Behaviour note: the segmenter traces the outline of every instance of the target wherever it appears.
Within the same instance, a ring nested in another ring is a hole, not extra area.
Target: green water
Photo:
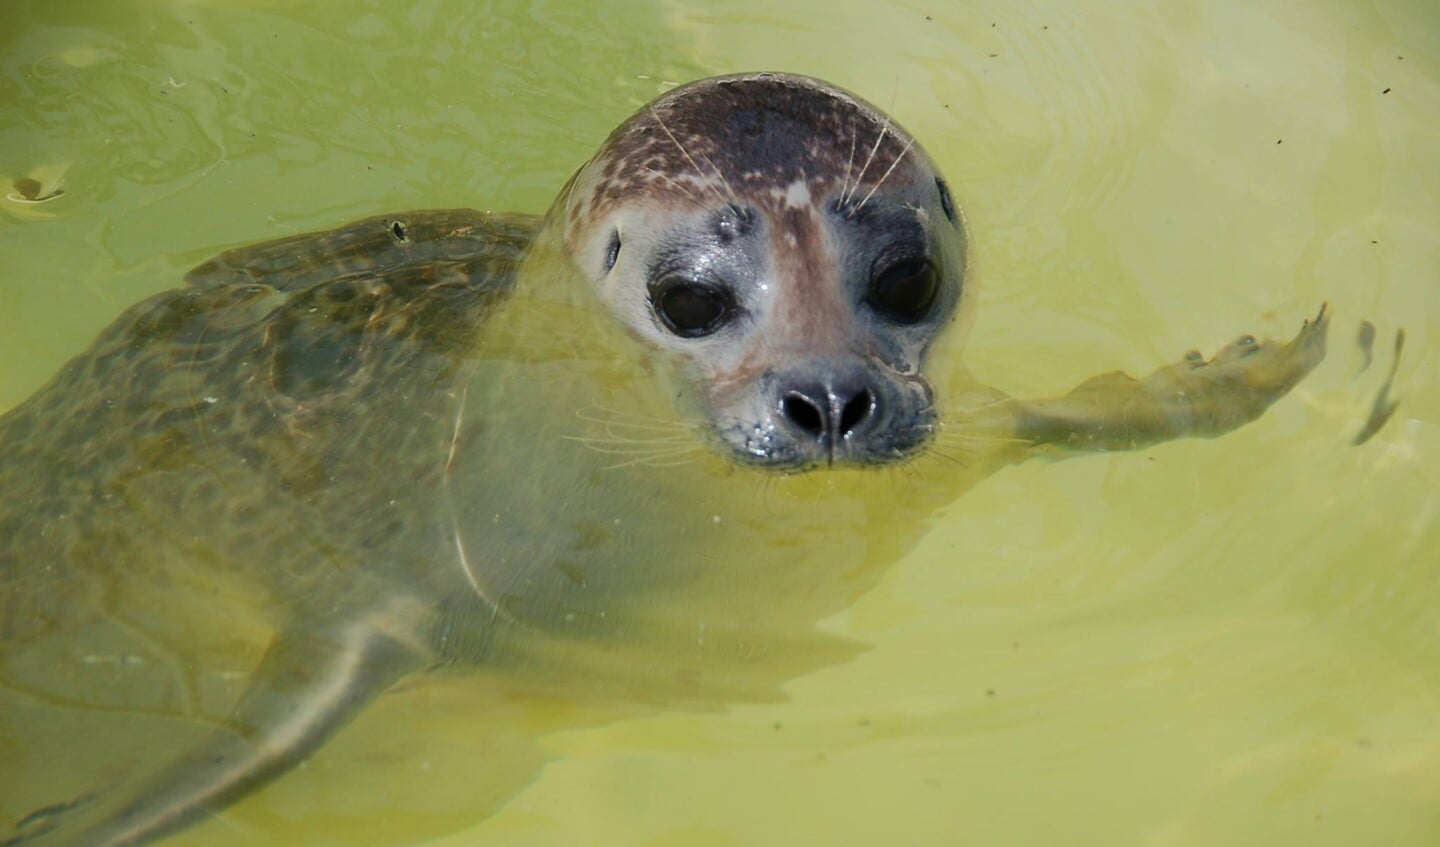
[[[0,195],[22,177],[65,192],[43,204],[0,199],[0,409],[24,399],[121,310],[220,249],[395,209],[452,206],[538,211],[620,118],[672,83],[734,69],[775,68],[828,77],[892,111],[943,166],[969,218],[980,313],[964,359],[980,379],[1022,395],[1055,394],[1104,369],[1144,372],[1196,345],[1208,350],[1244,331],[1287,336],[1324,299],[1337,311],[1330,361],[1259,423],[1222,440],[1004,470],[951,507],[923,544],[826,629],[870,646],[860,658],[793,680],[786,701],[604,721],[564,703],[494,693],[479,682],[407,687],[386,697],[310,765],[177,844],[333,844],[736,845],[764,844],[1427,845],[1440,841],[1440,201],[1440,19],[1434,3],[1161,3],[835,4],[791,1],[782,12],[669,3],[585,12],[564,4],[7,3],[0,8]],[[1362,375],[1352,337],[1361,319],[1408,333],[1397,418],[1369,445],[1350,447],[1389,356]]]

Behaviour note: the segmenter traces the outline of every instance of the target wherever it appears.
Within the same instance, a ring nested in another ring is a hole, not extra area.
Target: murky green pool
[[[23,400],[128,304],[177,283],[183,271],[221,249],[396,209],[457,206],[538,212],[620,118],[673,83],[736,69],[783,69],[829,78],[895,113],[943,166],[969,216],[981,310],[965,360],[980,379],[1023,395],[1055,394],[1105,369],[1144,372],[1196,345],[1210,350],[1242,331],[1287,335],[1325,299],[1337,313],[1329,361],[1258,424],[1219,441],[1178,443],[1135,454],[1014,467],[982,483],[940,517],[923,545],[825,628],[870,648],[856,659],[795,678],[785,701],[627,713],[604,705],[508,695],[463,677],[391,692],[305,768],[174,844],[690,845],[895,844],[1114,845],[1429,845],[1440,841],[1440,146],[1440,10],[1423,0],[1266,6],[1249,3],[786,3],[783,10],[670,2],[590,9],[576,3],[6,3],[0,14],[0,326],[0,410]],[[1388,338],[1402,324],[1408,333],[1397,417],[1368,445],[1349,447],[1388,363]],[[1379,362],[1363,374],[1353,336],[1362,319],[1380,328]]]

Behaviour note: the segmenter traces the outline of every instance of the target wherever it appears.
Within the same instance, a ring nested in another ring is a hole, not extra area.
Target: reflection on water
[[[762,18],[676,5],[605,14],[500,5],[484,17],[442,4],[301,12],[260,8],[68,9],[10,2],[0,90],[0,176],[65,190],[45,204],[0,201],[0,408],[25,398],[121,310],[221,248],[393,209],[456,206],[538,211],[613,123],[668,82],[737,68],[782,67],[832,79],[895,111],[943,166],[970,218],[981,312],[965,360],[983,381],[1027,394],[1050,394],[1112,367],[1138,372],[1257,327],[1279,336],[1322,299],[1340,316],[1330,362],[1260,424],[1219,442],[1180,443],[1134,455],[1020,466],[990,478],[955,503],[899,566],[866,571],[836,599],[813,652],[700,711],[630,706],[596,681],[626,677],[600,657],[554,652],[555,667],[599,667],[584,699],[565,684],[518,686],[501,673],[440,672],[385,695],[306,768],[178,843],[334,843],[699,844],[887,841],[1116,844],[1431,843],[1440,827],[1435,576],[1440,362],[1435,346],[1440,177],[1431,149],[1440,103],[1433,49],[1440,22],[1426,3],[1281,12],[1175,3],[1141,12],[1042,3],[849,11],[798,3]],[[1394,420],[1363,448],[1348,447],[1383,377],[1345,339],[1362,318],[1409,332]],[[93,716],[43,713],[28,727],[74,740],[76,762],[111,745],[174,739],[177,727],[128,714],[123,731],[81,732]],[[261,636],[260,609],[230,632],[240,660]],[[859,536],[902,548],[876,528]]]

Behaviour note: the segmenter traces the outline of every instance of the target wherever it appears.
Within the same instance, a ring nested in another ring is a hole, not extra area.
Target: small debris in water
[[[1387,88],[1383,89],[1382,94],[1389,94],[1392,89],[1389,87],[1385,87]]]

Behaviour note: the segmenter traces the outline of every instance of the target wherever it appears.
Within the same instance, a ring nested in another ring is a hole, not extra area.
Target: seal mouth
[[[795,473],[842,468],[877,468],[900,464],[915,458],[931,443],[937,429],[934,407],[928,406],[900,421],[890,420],[883,427],[862,433],[853,431],[846,433],[823,432],[812,438],[799,437],[788,427],[774,420],[748,423],[732,418],[716,428],[717,449],[746,466],[780,472]]]
[[[787,471],[840,467],[868,467],[890,465],[910,459],[931,440],[938,426],[932,387],[924,378],[914,374],[902,374],[866,359],[807,361],[759,376],[737,395],[713,398],[709,416],[721,450],[747,465]]]

